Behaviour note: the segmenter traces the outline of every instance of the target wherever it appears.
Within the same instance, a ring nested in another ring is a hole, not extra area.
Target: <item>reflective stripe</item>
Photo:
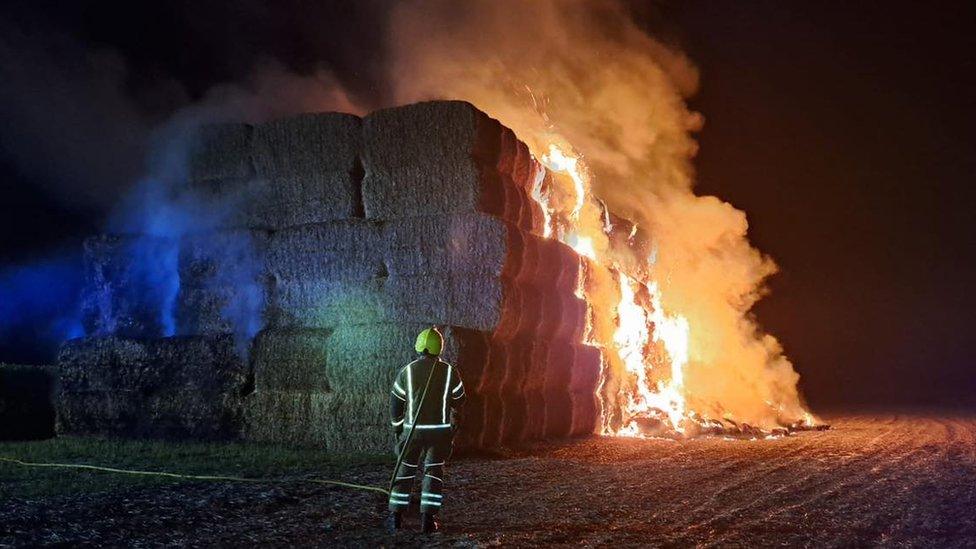
[[[459,383],[452,389],[452,393],[454,393],[458,392],[459,389],[462,389],[463,384],[460,380]]]
[[[437,506],[441,506],[441,502],[440,501],[428,500],[422,500],[420,505]]]
[[[399,383],[397,380],[394,384],[394,391],[395,391],[400,395],[405,395],[406,393],[402,387],[400,387]]]
[[[421,497],[431,497],[439,499],[443,499],[443,495],[435,493],[429,492],[423,492]]]
[[[412,475],[410,476],[399,476],[395,477],[395,480],[402,480],[408,479],[412,479],[416,478]]]
[[[440,478],[436,476],[429,474],[425,474],[426,477],[429,477],[438,481],[443,482],[443,479]]]
[[[405,428],[428,429],[447,428],[451,427],[451,423],[446,423],[442,424],[420,425],[405,424]]]
[[[444,465],[446,463],[442,461],[442,462],[433,463],[429,463],[425,464],[427,467]]]
[[[402,462],[401,465],[414,468],[418,467],[418,466],[414,464],[410,464],[406,462]]]
[[[408,417],[415,419],[413,411],[413,389],[411,369],[412,363],[406,366],[407,373],[408,397]]]
[[[402,396],[398,394],[394,391],[391,391],[391,395],[392,395],[396,398],[400,399],[401,401],[405,401],[405,400]]]
[[[395,491],[390,493],[390,497],[391,499],[396,498],[406,498],[408,501],[410,496],[411,495],[402,493],[396,492]]]
[[[455,401],[456,400],[464,396],[465,396],[465,392],[462,389],[462,392],[452,397]]]
[[[399,419],[401,420],[391,422],[392,426],[396,426],[401,425],[404,423],[404,418]]]
[[[442,422],[447,423],[448,421],[447,410],[448,394],[448,390],[450,386],[451,370],[451,366],[445,362],[447,369],[446,378],[444,384],[444,390],[442,404]]]

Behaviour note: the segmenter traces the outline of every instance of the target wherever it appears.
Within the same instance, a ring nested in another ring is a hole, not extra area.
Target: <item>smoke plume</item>
[[[688,109],[685,99],[696,91],[699,74],[683,54],[657,41],[635,26],[623,6],[613,2],[425,2],[401,3],[393,14],[389,50],[395,52],[391,70],[397,104],[432,98],[466,99],[514,130],[540,158],[550,142],[580,154],[591,172],[594,194],[612,210],[632,220],[652,242],[649,256],[617,259],[643,266],[662,289],[663,306],[668,312],[685,316],[690,324],[690,360],[683,380],[690,408],[715,418],[727,414],[753,424],[766,426],[803,413],[796,387],[798,377],[775,338],[763,332],[748,311],[763,294],[763,281],[777,269],[774,263],[748,243],[746,214],[716,197],[695,195],[692,161],[697,146],[692,133],[702,126],[703,116]],[[598,216],[583,216],[582,223],[599,224]]]

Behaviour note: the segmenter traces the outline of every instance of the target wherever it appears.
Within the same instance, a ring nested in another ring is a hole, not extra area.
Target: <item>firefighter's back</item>
[[[449,364],[431,356],[424,356],[405,366],[397,379],[402,382],[406,393],[407,406],[405,417],[407,421],[405,427],[410,427],[416,416],[416,428],[450,428],[450,395],[452,378],[457,378]]]

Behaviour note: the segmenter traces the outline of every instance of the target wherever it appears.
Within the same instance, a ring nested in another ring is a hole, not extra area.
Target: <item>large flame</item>
[[[674,432],[685,433],[685,400],[683,392],[684,369],[689,357],[689,322],[684,316],[666,314],[661,304],[661,293],[657,281],[645,285],[618,271],[619,300],[616,304],[616,326],[610,346],[598,341],[591,342],[615,352],[630,376],[626,406],[626,418],[639,417],[652,411],[665,414]],[[572,183],[573,198],[571,209],[564,215],[568,221],[568,230],[560,230],[551,226],[559,216],[558,208],[550,202],[551,193],[544,193],[534,187],[532,195],[539,203],[544,214],[544,234],[548,236],[554,234],[583,256],[597,260],[593,236],[582,234],[586,230],[580,224],[580,214],[585,204],[591,200],[589,178],[580,158],[568,154],[555,143],[550,143],[540,160],[550,171],[567,176]],[[654,381],[650,374],[654,368],[650,346],[652,341],[663,345],[670,368],[670,378]],[[637,423],[627,420],[612,433],[622,435],[640,435]],[[578,296],[590,300],[596,298],[586,294],[585,277],[578,285]],[[612,233],[613,228],[606,210],[602,228],[604,235]],[[640,304],[635,293],[638,288],[642,289],[650,299],[648,304]],[[628,241],[636,235],[635,225],[628,235]],[[615,270],[620,268],[610,260]]]
[[[719,417],[711,417],[707,410],[688,410],[684,371],[691,358],[692,325],[684,314],[664,309],[661,285],[653,276],[658,250],[654,247],[645,264],[635,272],[651,276],[641,281],[624,272],[625,267],[615,259],[612,246],[603,246],[607,253],[597,254],[594,242],[612,235],[614,230],[608,209],[602,201],[603,218],[598,230],[581,222],[581,213],[586,205],[595,201],[592,195],[589,176],[582,159],[567,152],[555,143],[550,143],[539,160],[551,172],[572,182],[561,190],[571,192],[570,206],[561,209],[552,199],[555,190],[543,188],[544,177],[539,175],[530,194],[539,204],[543,213],[543,235],[559,238],[582,256],[597,261],[616,273],[618,297],[614,305],[615,327],[610,341],[593,340],[591,332],[586,341],[615,354],[627,375],[623,383],[622,419],[614,426],[612,422],[604,422],[604,433],[625,436],[639,436],[647,434],[641,420],[654,419],[665,422],[668,432],[684,435],[691,424],[700,429],[710,424],[720,424],[719,419],[731,420],[730,413],[720,409]],[[596,292],[588,292],[586,269],[581,269],[576,296],[586,299],[591,308],[600,297]],[[633,225],[627,234],[626,243],[633,245],[638,226]],[[798,419],[800,423],[813,424],[814,418],[805,410]]]
[[[588,185],[585,174],[582,170],[579,158],[567,155],[557,144],[550,143],[547,152],[543,155],[541,160],[550,170],[567,174],[573,182],[575,198],[570,216],[571,220],[578,222],[580,214],[585,203]]]
[[[692,159],[698,147],[692,135],[703,124],[702,116],[689,110],[685,101],[697,88],[698,72],[683,54],[655,40],[633,22],[628,5],[608,0],[581,3],[546,0],[527,2],[408,0],[396,5],[390,27],[394,103],[443,98],[467,100],[514,130],[552,177],[540,172],[529,190],[543,211],[542,235],[565,242],[580,254],[583,266],[577,292],[590,306],[585,342],[601,349],[605,368],[599,394],[604,410],[603,433],[638,434],[658,430],[690,434],[719,425],[747,425],[768,431],[799,421],[812,421],[797,392],[798,377],[775,338],[760,329],[749,310],[764,293],[763,281],[776,270],[775,264],[748,243],[746,215],[718,198],[694,194]]]
[[[652,411],[665,413],[673,431],[684,433],[685,403],[683,392],[684,369],[689,357],[689,322],[684,316],[666,314],[661,304],[661,293],[657,281],[645,285],[618,271],[619,301],[616,305],[616,329],[613,334],[612,345],[604,345],[599,341],[592,342],[610,349],[617,354],[631,378],[627,397],[626,417],[637,417]],[[557,143],[550,143],[540,159],[543,165],[553,173],[565,175],[572,183],[573,200],[571,208],[565,215],[568,229],[562,230],[551,226],[559,216],[558,208],[550,202],[551,193],[540,192],[542,178],[538,178],[532,194],[544,213],[544,235],[549,236],[554,234],[581,255],[591,259],[597,259],[593,236],[584,234],[585,229],[580,222],[580,215],[585,204],[592,200],[588,173],[580,158],[566,152]],[[649,374],[654,368],[649,350],[651,341],[663,344],[670,367],[670,378],[654,381]],[[636,435],[640,433],[634,421],[627,421],[614,432],[621,435]],[[610,234],[613,229],[605,203],[602,233]],[[650,298],[649,304],[643,305],[638,302],[635,291],[639,286]],[[579,283],[577,296],[589,300],[595,297],[586,295],[584,280]],[[628,241],[636,235],[636,224],[628,235]],[[609,263],[615,270],[620,268],[610,258]],[[654,263],[654,255],[648,261]]]
[[[687,362],[688,324],[683,316],[670,317],[658,308],[646,308],[639,305],[635,298],[634,287],[638,284],[621,273],[619,277],[621,292],[621,299],[618,305],[618,327],[614,336],[618,351],[628,373],[633,376],[634,387],[627,408],[628,416],[633,417],[655,410],[665,413],[672,428],[677,432],[684,432],[683,422],[685,413],[685,404],[681,388],[684,366]],[[671,365],[671,378],[654,383],[648,375],[653,368],[647,349],[652,336],[654,341],[663,342]],[[616,433],[625,435],[639,434],[636,423],[628,421]],[[660,296],[655,283],[648,288],[656,306],[660,306]]]
[[[589,331],[587,341],[616,356],[612,362],[622,365],[625,376],[621,384],[622,399],[615,400],[621,409],[619,421],[604,421],[604,433],[625,436],[645,435],[647,420],[663,422],[666,431],[681,435],[687,434],[689,425],[699,426],[731,416],[725,409],[688,410],[684,371],[691,358],[692,325],[686,315],[665,308],[661,282],[655,278],[658,249],[655,245],[641,266],[625,261],[638,254],[635,244],[638,228],[634,223],[626,235],[627,251],[616,250],[608,243],[615,230],[607,204],[593,196],[590,173],[583,160],[571,146],[564,145],[566,138],[550,132],[550,140],[539,155],[540,163],[555,176],[554,188],[546,188],[544,170],[539,171],[531,189],[531,197],[538,202],[543,213],[543,236],[556,238],[569,245],[580,255],[608,268],[616,273],[618,294],[612,308],[602,308],[615,314],[615,328],[609,341],[602,341]],[[577,296],[587,300],[592,309],[595,302],[607,298],[601,292],[589,292],[584,268],[577,286]],[[595,224],[583,216],[584,208],[599,203],[600,223]],[[804,412],[802,421],[813,421],[808,413]],[[597,252],[597,241],[601,242],[602,253]],[[604,407],[615,405],[605,400]],[[624,272],[629,267],[634,275]],[[613,374],[604,370],[605,377]],[[653,434],[662,429],[652,429]]]
[[[596,259],[597,255],[592,237],[582,234],[580,219],[583,208],[587,201],[590,187],[589,178],[579,158],[566,153],[556,143],[550,143],[546,152],[542,155],[540,160],[550,171],[568,176],[572,183],[572,208],[568,214],[567,223],[557,230],[547,226],[553,222],[552,212],[555,208],[549,202],[548,195],[544,196],[540,193],[533,192],[533,196],[540,204],[545,213],[545,221],[547,225],[544,231],[546,237],[555,233],[560,240],[567,243],[578,253],[591,259]]]

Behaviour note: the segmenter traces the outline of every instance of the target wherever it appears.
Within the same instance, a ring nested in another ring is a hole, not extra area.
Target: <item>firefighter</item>
[[[456,415],[465,399],[465,389],[458,371],[450,364],[439,359],[443,345],[443,335],[434,327],[423,330],[417,337],[415,349],[420,355],[417,359],[400,369],[395,378],[390,397],[392,424],[396,434],[398,455],[402,452],[402,461],[395,473],[390,491],[388,527],[392,530],[401,528],[402,514],[408,507],[411,492],[418,469],[423,465],[420,506],[423,533],[433,533],[441,527],[436,517],[441,507],[443,498],[444,464],[452,453],[454,433],[457,427]]]

